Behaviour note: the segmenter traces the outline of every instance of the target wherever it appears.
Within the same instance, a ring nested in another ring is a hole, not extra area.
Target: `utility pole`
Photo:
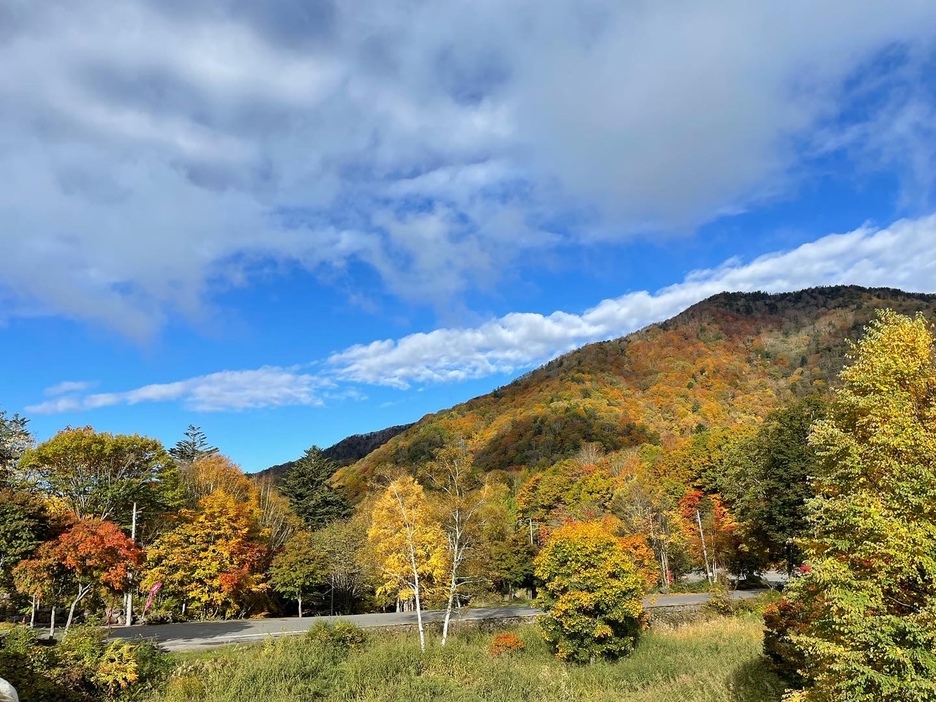
[[[133,591],[133,577],[132,572],[128,575],[129,585],[128,590],[125,596],[125,626],[131,626],[133,622]],[[134,501],[132,512],[131,535],[131,539],[134,545],[134,547],[136,543],[137,503]]]

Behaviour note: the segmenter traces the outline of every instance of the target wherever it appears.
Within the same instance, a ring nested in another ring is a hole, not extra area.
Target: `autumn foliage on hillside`
[[[727,293],[695,305],[673,319],[618,340],[592,344],[561,357],[494,392],[429,416],[353,465],[339,470],[335,480],[354,498],[366,493],[375,473],[389,466],[404,469],[429,462],[437,449],[461,439],[472,446],[474,463],[483,471],[539,471],[576,454],[584,444],[596,444],[606,453],[651,444],[671,448],[696,433],[719,428],[757,425],[769,412],[798,397],[825,393],[843,364],[847,340],[856,339],[877,308],[886,306],[903,313],[933,309],[936,297],[841,286],[779,295]]]

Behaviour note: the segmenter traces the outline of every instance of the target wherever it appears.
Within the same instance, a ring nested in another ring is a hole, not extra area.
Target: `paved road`
[[[339,619],[353,623],[363,628],[381,628],[416,625],[415,612],[352,615],[337,617],[276,618],[206,622],[191,622],[112,629],[110,638],[145,639],[156,641],[162,648],[172,651],[194,650],[234,643],[255,641],[271,636],[303,634],[317,622],[331,623]],[[497,608],[470,608],[453,615],[453,621],[464,622],[513,618],[531,618],[541,614],[539,610],[527,607],[501,607]],[[650,608],[689,606],[702,604],[710,598],[710,594],[682,594],[678,595],[661,595],[645,598],[644,606]],[[442,622],[444,611],[423,612],[424,619],[429,622]],[[762,591],[738,591],[730,594],[734,600],[754,597]]]

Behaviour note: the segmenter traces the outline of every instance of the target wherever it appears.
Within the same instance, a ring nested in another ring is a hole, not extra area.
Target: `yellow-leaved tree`
[[[923,316],[911,318],[886,310],[871,324],[850,357],[851,364],[840,374],[844,386],[836,393],[827,418],[815,423],[810,440],[822,462],[813,483],[817,496],[809,502],[808,537],[802,540],[806,558],[805,573],[790,586],[786,606],[788,622],[767,627],[774,641],[793,643],[790,654],[803,677],[804,689],[790,694],[787,699],[808,702],[847,700],[851,702],[924,702],[936,699],[936,362],[936,339]]]
[[[590,662],[598,658],[615,658],[630,653],[636,642],[642,624],[644,583],[625,541],[613,535],[604,524],[596,522],[570,522],[555,531],[535,561],[536,575],[545,583],[537,602],[545,612],[538,621],[544,637],[560,659],[579,662]]]
[[[425,637],[422,616],[422,608],[427,590],[442,580],[446,571],[446,557],[445,538],[434,516],[421,485],[411,477],[405,476],[392,481],[375,502],[368,534],[368,539],[382,573],[384,581],[378,589],[379,594],[393,595],[399,600],[414,600],[421,649],[425,650]]]

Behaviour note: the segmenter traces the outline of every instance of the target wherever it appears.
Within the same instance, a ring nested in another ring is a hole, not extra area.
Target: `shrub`
[[[135,654],[135,646],[125,641],[117,640],[110,643],[102,653],[91,676],[92,681],[96,687],[105,691],[109,696],[113,696],[119,691],[125,690],[139,680],[138,666]]]
[[[491,655],[496,657],[507,654],[519,653],[525,649],[525,643],[518,637],[514,634],[509,632],[504,632],[494,636],[489,649]]]
[[[709,614],[713,614],[719,616],[729,616],[733,614],[737,611],[737,603],[730,598],[727,591],[723,588],[713,592],[703,606],[703,611]]]
[[[151,609],[143,618],[146,625],[154,625],[172,623],[178,620],[172,609]]]
[[[142,684],[159,680],[169,668],[168,658],[149,642],[137,645],[122,641],[108,642],[106,631],[95,627],[81,626],[72,628],[58,645],[39,641],[32,630],[18,626],[0,636],[0,670],[21,695],[21,699],[33,702],[83,702],[115,697]]]
[[[628,653],[633,649],[641,628],[643,612],[642,602],[643,582],[632,559],[628,556],[621,541],[613,535],[600,523],[570,523],[555,531],[544,549],[535,560],[536,576],[545,583],[538,602],[544,612],[539,621],[543,636],[559,658],[577,662],[590,662],[600,658],[615,658]]]
[[[367,639],[366,633],[358,626],[342,620],[338,620],[333,624],[327,624],[323,622],[316,623],[306,634],[307,640],[331,647],[341,651],[347,651],[361,647]]]
[[[806,661],[803,652],[796,647],[791,637],[803,633],[809,621],[809,614],[804,604],[784,598],[765,609],[763,616],[765,628],[764,632],[763,651],[772,669],[792,686],[801,687],[804,681],[799,672],[803,668]]]

